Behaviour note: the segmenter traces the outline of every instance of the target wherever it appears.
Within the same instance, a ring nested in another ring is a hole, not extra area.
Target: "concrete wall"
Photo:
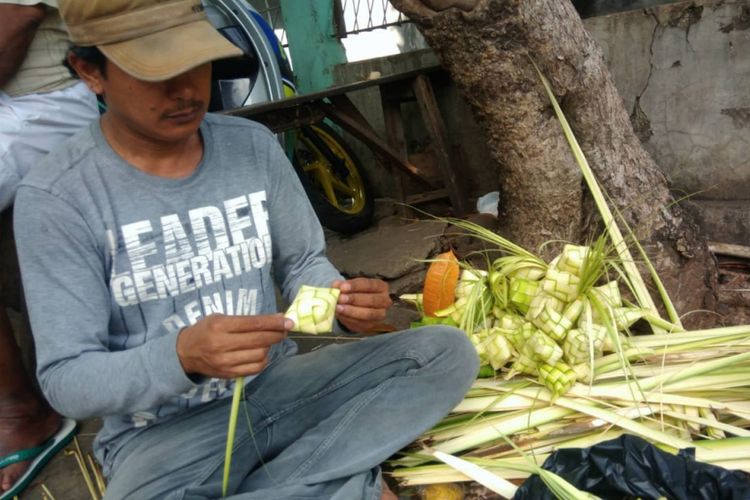
[[[707,1],[681,2],[650,9],[588,19],[586,25],[603,49],[617,86],[644,144],[670,179],[677,195],[689,195],[702,209],[709,238],[732,243],[750,245],[750,86],[750,0],[727,1],[712,0]]]
[[[670,3],[674,3],[676,0],[572,0],[572,2],[583,18],[587,17],[600,16],[629,10],[640,9],[657,5]]]
[[[602,47],[614,79],[641,139],[672,182],[677,197],[689,196],[700,206],[708,239],[750,246],[750,0],[696,0],[679,2],[586,19],[584,24]],[[448,80],[438,77],[433,80],[453,146],[458,155],[474,196],[497,188],[498,168],[488,155],[482,133],[473,121],[466,105]],[[340,66],[334,70],[334,78],[339,83],[361,80],[375,71],[386,75],[436,63],[434,55],[427,50]],[[370,89],[352,95],[353,100],[381,132],[383,126],[378,90]],[[409,117],[407,128],[411,153],[425,147],[418,111],[405,105]],[[381,197],[393,195],[392,178],[370,160],[367,167]],[[365,148],[360,148],[362,158],[371,156]]]

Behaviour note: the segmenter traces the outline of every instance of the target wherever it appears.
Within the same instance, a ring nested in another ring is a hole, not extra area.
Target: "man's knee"
[[[415,337],[421,345],[419,349],[425,353],[429,353],[438,370],[447,372],[459,385],[462,381],[468,384],[475,379],[479,368],[479,360],[476,350],[465,333],[461,330],[453,327],[441,325],[433,325],[420,328],[414,331],[417,335]]]

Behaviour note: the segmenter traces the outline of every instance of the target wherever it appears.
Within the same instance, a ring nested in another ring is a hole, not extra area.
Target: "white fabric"
[[[44,4],[50,7],[57,9],[58,7],[58,0],[0,0],[0,4],[5,4],[24,5],[29,6],[39,4]]]
[[[0,91],[0,212],[12,204],[16,189],[24,175],[51,150],[99,116],[95,97],[81,81],[71,87],[53,92],[12,97]]]

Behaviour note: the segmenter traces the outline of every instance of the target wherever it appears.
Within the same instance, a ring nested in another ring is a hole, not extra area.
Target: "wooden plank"
[[[400,102],[392,97],[388,86],[384,86],[380,88],[381,98],[381,103],[384,119],[387,142],[393,149],[404,161],[408,161],[407,150]],[[407,203],[406,192],[406,188],[404,174],[399,171],[394,167],[391,172],[395,175],[394,181],[397,199],[403,203]],[[407,213],[407,208],[401,204],[398,208],[398,212],[403,218]]]
[[[412,79],[407,80],[401,80],[393,82],[381,84],[380,87],[381,101],[388,101],[402,104],[406,102],[414,102],[415,99],[412,88]]]
[[[726,256],[744,258],[750,259],[750,247],[746,246],[716,242],[708,242],[709,249],[712,253]]]
[[[468,201],[462,184],[451,164],[447,143],[447,136],[444,124],[429,79],[424,75],[418,75],[414,81],[413,88],[428,132],[431,138],[436,155],[438,164],[446,187],[449,193],[449,197],[457,216],[464,216],[468,211]]]
[[[372,134],[377,136],[377,132],[372,127],[364,116],[353,103],[349,97],[345,94],[333,96],[329,99],[332,105],[342,112],[356,120]]]
[[[335,122],[343,128],[366,144],[371,150],[387,159],[404,172],[416,179],[438,189],[438,186],[413,165],[408,162],[403,160],[388,144],[375,134],[372,129],[368,124],[363,124],[359,119],[348,114],[344,111],[330,104],[324,103],[317,103],[328,118]]]
[[[434,201],[441,199],[448,198],[449,196],[448,189],[442,188],[437,190],[424,192],[419,194],[409,196],[406,198],[406,202],[411,205],[416,205],[429,202]]]
[[[333,96],[340,95],[374,86],[378,86],[394,82],[412,79],[416,76],[430,73],[440,69],[438,64],[413,70],[378,78],[370,79],[331,87],[319,92],[304,94],[278,101],[268,102],[255,104],[222,112],[225,114],[250,118],[259,113],[278,110],[282,109],[293,108],[302,104],[308,104],[327,99]]]
[[[276,133],[282,132],[288,130],[298,128],[304,125],[309,125],[320,121],[325,118],[324,112],[316,106],[308,104],[304,104],[294,108],[278,110],[273,110],[255,114],[251,117],[246,117],[263,124]]]
[[[377,136],[377,132],[369,124],[366,119],[356,107],[346,94],[344,94],[330,97],[331,103],[340,111],[356,119],[371,132],[373,136]],[[396,177],[395,182],[397,200],[405,204],[404,179],[405,174],[393,162],[385,161],[382,155],[375,155],[380,162],[382,166],[391,172]],[[408,162],[404,143],[402,152],[399,145],[387,140],[388,144],[392,147],[394,153],[399,154],[403,162]],[[407,211],[405,206],[399,205],[397,210],[400,215],[405,216]],[[386,118],[386,128],[387,136],[390,129]],[[403,126],[401,125],[402,142],[403,143]]]

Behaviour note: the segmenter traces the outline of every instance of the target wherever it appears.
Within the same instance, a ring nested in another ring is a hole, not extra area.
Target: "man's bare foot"
[[[381,500],[398,500],[398,496],[391,490],[385,480],[382,480],[382,489]]]
[[[61,423],[61,417],[47,406],[32,398],[28,398],[24,401],[0,402],[0,454],[0,458],[21,450],[37,446],[43,443],[56,433]],[[15,483],[26,471],[30,463],[26,461],[11,465],[0,469],[0,494],[10,489]]]

